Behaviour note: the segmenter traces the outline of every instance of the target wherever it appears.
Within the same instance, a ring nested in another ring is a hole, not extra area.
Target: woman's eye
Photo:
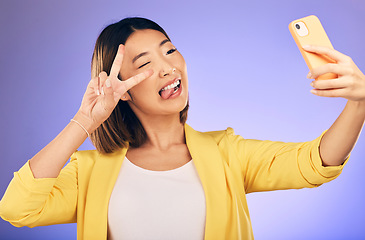
[[[174,49],[170,49],[167,53],[167,54],[171,54],[177,50],[175,47]]]
[[[148,62],[138,67],[138,69],[139,69],[150,63],[151,62]]]

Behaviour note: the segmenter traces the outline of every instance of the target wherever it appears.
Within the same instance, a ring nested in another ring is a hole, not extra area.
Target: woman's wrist
[[[363,117],[361,118],[365,119],[365,101],[354,101],[348,100],[347,106],[348,104],[351,109],[351,110],[357,113],[359,117]]]
[[[73,121],[74,122],[79,125],[79,127],[83,129],[88,135],[92,133],[98,126],[95,126],[95,124],[92,119],[91,119],[84,114],[79,111],[78,111],[72,119]]]

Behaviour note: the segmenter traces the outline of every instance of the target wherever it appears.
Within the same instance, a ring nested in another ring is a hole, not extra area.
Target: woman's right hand
[[[78,112],[75,116],[74,119],[78,121],[91,133],[103,123],[110,115],[123,95],[130,89],[152,75],[154,71],[149,70],[134,76],[124,81],[118,80],[118,75],[122,66],[124,50],[124,46],[120,44],[116,56],[113,62],[109,77],[105,71],[100,73],[98,77],[92,78],[88,85],[82,101],[81,106]]]

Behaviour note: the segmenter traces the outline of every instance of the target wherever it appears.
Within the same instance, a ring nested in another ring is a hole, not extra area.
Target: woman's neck
[[[185,138],[184,125],[180,123],[180,115],[178,114],[168,116],[161,116],[149,117],[145,119],[142,117],[140,120],[144,128],[147,135],[147,141],[140,147],[150,147],[155,148],[162,151],[168,149],[173,146],[181,144],[185,144]]]

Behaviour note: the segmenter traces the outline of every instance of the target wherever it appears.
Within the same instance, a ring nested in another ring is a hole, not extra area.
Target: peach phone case
[[[333,49],[333,47],[322,25],[317,17],[312,15],[306,17],[292,21],[289,25],[289,29],[303,57],[306,63],[310,70],[319,66],[323,65],[327,63],[332,63],[335,61],[327,57],[319,55],[314,53],[307,52],[302,49],[302,46],[307,45],[317,45],[329,47]],[[298,35],[295,24],[299,22],[303,22],[306,26],[308,30],[308,34],[306,36],[302,36]],[[332,73],[327,73],[316,78],[316,80],[332,79],[337,78],[337,75]]]

